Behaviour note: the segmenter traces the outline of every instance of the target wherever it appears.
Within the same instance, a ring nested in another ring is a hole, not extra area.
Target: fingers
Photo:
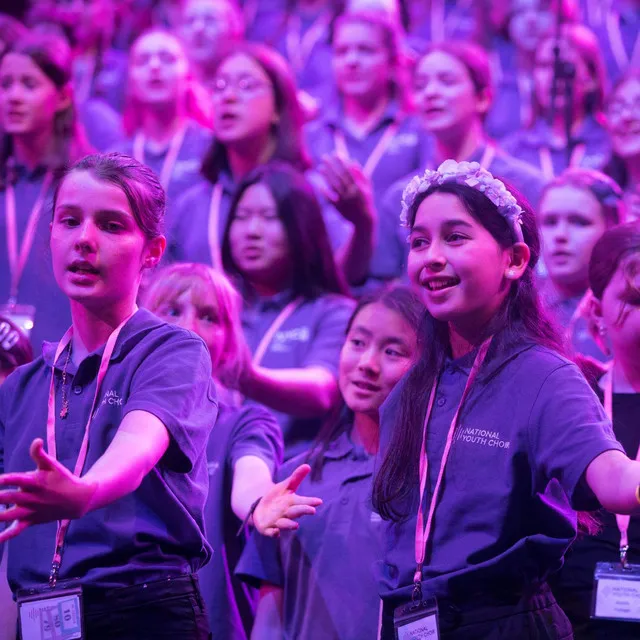
[[[283,517],[276,521],[275,526],[280,530],[295,530],[299,528],[299,524],[291,519]]]
[[[39,469],[44,470],[51,470],[55,468],[55,461],[45,452],[43,440],[41,438],[37,438],[32,443],[30,447],[30,454]]]
[[[293,500],[292,504],[299,505],[306,505],[310,506],[315,507],[319,506],[323,504],[323,502],[321,498],[314,497],[300,496],[296,494],[293,496]]]
[[[37,488],[38,483],[34,472],[18,472],[14,473],[9,473],[0,475],[0,486],[14,486],[23,490],[33,490]]]
[[[17,490],[6,490],[4,491],[0,491],[0,504],[5,505],[33,506],[35,501],[33,496],[29,492]]]
[[[0,534],[0,544],[1,544],[15,537],[24,531],[29,525],[26,521],[16,520]]]
[[[23,520],[28,521],[28,518],[33,515],[32,510],[22,506],[14,506],[1,512],[0,513],[0,522],[10,522],[16,520]]]
[[[306,505],[294,505],[289,508],[284,514],[286,518],[293,520],[297,519],[303,516],[309,515],[315,515],[316,509],[313,507]]]
[[[285,482],[288,490],[295,493],[299,487],[302,482],[307,476],[310,473],[311,469],[310,465],[306,464],[302,464],[293,471],[293,472]]]

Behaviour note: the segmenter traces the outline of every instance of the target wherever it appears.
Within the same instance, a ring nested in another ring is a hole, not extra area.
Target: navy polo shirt
[[[543,147],[549,145],[551,138],[547,123],[540,118],[534,122],[531,128],[523,129],[505,138],[502,142],[503,148],[514,157],[531,165],[541,170],[540,155],[539,151]],[[582,126],[575,136],[575,144],[585,144],[587,150],[578,165],[584,168],[599,169],[608,159],[611,149],[608,133],[593,117],[587,116],[584,121]],[[559,174],[569,166],[565,146],[557,148],[549,147],[555,176]]]
[[[395,182],[409,174],[416,174],[422,165],[421,159],[422,135],[418,120],[413,116],[404,116],[401,121],[401,125],[371,175],[374,203],[379,216],[374,246],[374,251],[370,264],[370,279],[383,281],[396,276],[389,273],[389,267],[396,252],[395,242],[399,216],[399,205],[397,215],[386,216],[383,206],[384,198],[387,191]],[[350,158],[364,167],[368,159],[387,130],[401,114],[400,106],[397,102],[391,101],[377,126],[369,133],[362,138],[355,137],[345,125],[342,109],[338,106],[329,109],[322,121],[308,125],[306,132],[308,145],[312,152],[314,163],[318,163],[324,155],[336,153],[335,134],[337,130],[343,133]]]
[[[423,572],[423,593],[467,601],[481,592],[491,598],[492,593],[509,591],[517,593],[544,580],[561,566],[563,556],[576,535],[577,510],[597,509],[597,502],[582,478],[592,460],[607,450],[622,450],[600,403],[576,365],[552,351],[506,331],[495,337],[486,360],[462,410],[444,476]],[[415,564],[414,550],[418,486],[417,479],[406,522],[386,524],[384,549],[377,567],[382,598],[389,610],[410,598]],[[429,505],[451,421],[460,401],[476,353],[448,362],[441,373],[425,448],[430,462],[425,505]],[[383,448],[391,435],[405,381],[401,381],[384,404],[381,423]],[[426,408],[427,389],[421,402]]]
[[[19,284],[18,293],[18,303],[36,307],[34,326],[30,336],[35,353],[40,353],[43,341],[58,341],[71,324],[71,319],[68,299],[59,288],[54,278],[50,248],[50,225],[52,218],[52,197],[53,189],[51,188],[43,206],[30,254]],[[16,168],[17,180],[14,186],[18,248],[21,245],[32,209],[40,193],[46,172],[46,168],[40,167],[30,170],[19,164]],[[11,282],[7,246],[6,199],[5,192],[0,191],[0,304],[5,304],[9,298]]]
[[[246,543],[246,537],[236,535],[242,523],[234,514],[231,507],[231,495],[235,465],[240,458],[247,456],[255,456],[265,461],[273,476],[282,459],[282,437],[278,424],[272,414],[260,405],[251,403],[238,408],[221,402],[218,419],[209,439],[207,450],[207,464],[209,479],[209,492],[205,508],[205,520],[207,539],[213,550],[212,560],[198,572],[201,590],[207,610],[211,627],[219,640],[245,640],[249,638],[257,601],[257,593],[232,575]]]
[[[277,538],[267,538],[254,533],[239,563],[236,574],[251,585],[271,584],[284,589],[282,640],[309,638],[316,640],[352,640],[358,638],[375,638],[378,624],[379,604],[372,567],[380,552],[381,519],[373,512],[370,499],[374,459],[360,447],[353,444],[347,434],[342,434],[324,454],[321,479],[313,482],[309,477],[302,482],[298,493],[322,498],[323,503],[314,516],[302,518],[296,531],[285,531]],[[306,459],[306,454],[285,464],[277,477],[284,479]]]
[[[327,294],[317,298],[305,300],[285,321],[273,337],[259,365],[269,369],[284,369],[320,366],[327,370],[337,379],[339,355],[345,338],[347,324],[354,307],[353,300],[334,294]],[[261,340],[279,314],[295,296],[289,291],[285,291],[269,298],[264,298],[245,296],[245,303],[242,315],[242,324],[251,353],[255,352]],[[276,411],[276,416],[283,432],[286,450],[284,455],[287,459],[306,450],[317,434],[324,418],[298,418]]]
[[[170,229],[172,225],[172,217],[176,210],[176,201],[193,186],[197,184],[202,180],[200,170],[203,158],[212,141],[212,132],[206,129],[195,122],[190,122],[187,126],[182,144],[176,159],[167,188],[167,214],[165,222],[166,228]],[[165,148],[159,153],[151,150],[145,144],[144,155],[144,163],[153,170],[156,175],[160,176],[170,147]],[[133,138],[129,138],[114,146],[113,150],[133,156]]]
[[[195,334],[163,322],[146,310],[139,310],[122,329],[101,387],[91,427],[85,472],[105,453],[126,414],[137,409],[150,412],[163,422],[171,437],[168,451],[135,491],[111,504],[71,522],[65,542],[60,579],[78,578],[87,587],[103,589],[128,586],[198,570],[210,558],[211,550],[205,539],[203,512],[208,486],[206,459],[207,440],[217,417],[217,403],[211,376],[211,360],[205,345]],[[47,407],[51,370],[57,344],[46,344],[41,357],[15,371],[0,388],[0,472],[23,472],[35,469],[28,450],[34,438],[46,438]],[[75,465],[95,392],[96,378],[104,346],[84,359],[77,368],[73,362],[68,362],[69,414],[63,421],[56,414],[56,441],[59,461],[70,470]],[[8,578],[12,590],[46,584],[51,566],[56,522],[32,526],[8,543]],[[66,358],[61,356],[55,366],[55,386],[57,414],[62,401],[62,369]]]

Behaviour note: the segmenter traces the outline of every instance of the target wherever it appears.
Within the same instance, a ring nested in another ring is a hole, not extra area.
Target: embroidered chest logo
[[[122,407],[123,401],[122,397],[118,395],[117,391],[113,390],[107,390],[104,395],[100,406],[105,406],[105,405]]]
[[[484,447],[503,449],[510,449],[510,441],[504,440],[498,431],[493,431],[469,427],[461,429],[456,436],[456,440],[466,443]]]
[[[296,343],[305,343],[310,341],[310,331],[308,327],[300,327],[290,329],[277,331],[270,345],[270,350],[274,352],[281,352],[290,351]]]

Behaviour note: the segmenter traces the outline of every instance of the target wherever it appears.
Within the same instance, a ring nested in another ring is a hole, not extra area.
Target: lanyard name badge
[[[591,617],[595,618],[631,622],[640,622],[640,565],[629,564],[627,557],[629,549],[628,532],[631,516],[616,514],[616,521],[620,534],[620,563],[598,562],[595,567]],[[604,381],[605,411],[611,421],[613,414],[613,362]],[[640,447],[635,459],[640,461]]]
[[[6,304],[0,305],[0,315],[7,317],[28,337],[34,325],[35,307],[31,305],[19,304],[18,299],[19,284],[30,255],[37,231],[38,225],[46,197],[53,180],[53,173],[49,170],[45,176],[38,196],[29,216],[21,244],[18,245],[16,202],[14,189],[12,184],[7,184],[5,195],[5,208],[7,235],[7,251],[10,273],[10,286],[9,299]]]
[[[422,590],[422,570],[426,560],[427,548],[433,528],[434,515],[448,459],[462,408],[472,386],[485,359],[493,338],[489,337],[480,347],[473,364],[460,401],[449,428],[437,478],[429,506],[425,524],[422,505],[425,498],[429,464],[426,451],[427,431],[434,404],[438,382],[438,378],[435,379],[431,391],[424,421],[419,467],[420,481],[420,496],[417,515],[415,539],[415,552],[416,570],[414,576],[414,586],[411,603],[398,607],[394,612],[394,623],[398,640],[403,640],[428,638],[434,640],[439,640],[438,612],[437,601],[434,597],[424,598]]]
[[[51,570],[48,585],[40,588],[24,590],[18,594],[18,615],[22,640],[80,640],[85,639],[82,612],[82,589],[76,580],[57,582],[61,565],[65,539],[71,520],[63,520],[58,522]],[[101,386],[105,376],[120,332],[131,316],[129,316],[112,332],[105,346],[96,380],[96,388],[74,472],[77,477],[81,474],[87,457],[89,442],[89,431]],[[55,368],[52,367],[48,404],[47,427],[47,448],[49,455],[57,459],[55,424],[56,420],[55,397]],[[72,336],[72,328],[70,328],[59,343],[54,358],[54,364],[70,343]]]

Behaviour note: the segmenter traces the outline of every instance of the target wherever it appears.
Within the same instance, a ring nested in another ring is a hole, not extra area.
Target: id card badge
[[[76,581],[69,583],[59,582],[55,589],[48,587],[37,589],[24,590],[18,593],[17,601],[18,607],[18,617],[22,640],[85,640],[82,612],[82,589]]]
[[[597,563],[594,575],[594,584],[592,608],[592,618],[605,619],[639,623],[639,634],[640,632],[640,565],[628,565],[624,568],[618,563]]]
[[[0,316],[6,317],[10,320],[29,338],[32,328],[33,330],[36,309],[33,305],[16,304],[10,303],[0,305]],[[0,330],[0,341],[7,339],[7,335],[3,337]]]
[[[435,598],[413,602],[401,606],[395,609],[394,614],[394,623],[397,640],[439,640],[438,611],[437,602]]]

